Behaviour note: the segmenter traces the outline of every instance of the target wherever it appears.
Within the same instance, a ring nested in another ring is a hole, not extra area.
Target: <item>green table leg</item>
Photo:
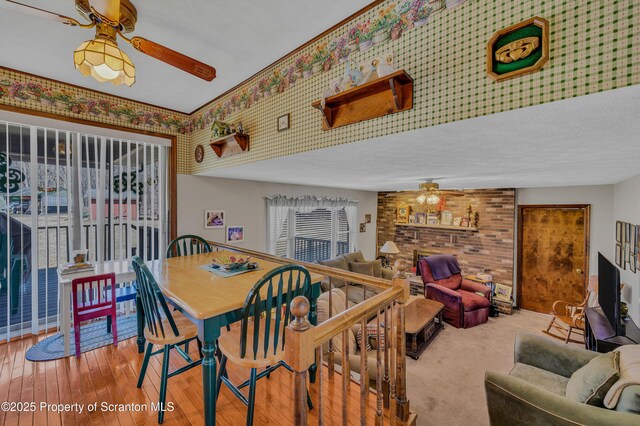
[[[216,422],[217,377],[216,370],[216,360],[215,356],[216,346],[216,342],[220,334],[221,323],[218,317],[198,321],[198,335],[203,345],[202,350],[204,358],[202,363],[203,379],[204,409],[205,426],[215,426]]]

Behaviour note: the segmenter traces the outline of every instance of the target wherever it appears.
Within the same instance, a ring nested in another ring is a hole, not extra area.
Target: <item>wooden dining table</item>
[[[210,264],[213,256],[241,256],[236,253],[224,251],[151,261],[146,262],[157,281],[160,289],[167,300],[198,326],[198,336],[202,343],[203,361],[202,363],[205,425],[216,425],[217,370],[215,352],[220,329],[241,319],[240,312],[247,296],[254,285],[264,275],[281,264],[260,259],[254,259],[258,264],[257,270],[230,277],[222,277],[202,267]],[[320,284],[325,276],[311,272],[311,308],[308,320],[315,325],[317,321],[317,299],[320,293]],[[144,345],[144,338],[139,334],[138,341],[139,347]],[[138,315],[143,315],[139,310]]]

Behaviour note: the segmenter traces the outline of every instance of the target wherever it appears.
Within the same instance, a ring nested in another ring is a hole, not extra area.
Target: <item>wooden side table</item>
[[[439,302],[417,296],[411,298],[405,309],[405,323],[406,343],[407,347],[406,354],[410,357],[417,360],[421,354],[444,327],[442,313],[444,305]]]

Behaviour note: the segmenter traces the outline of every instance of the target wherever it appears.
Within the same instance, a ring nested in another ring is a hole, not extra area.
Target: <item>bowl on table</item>
[[[229,271],[236,270],[240,269],[244,267],[251,261],[251,257],[244,257],[236,256],[230,255],[232,256],[220,256],[212,258],[212,267],[221,269]]]

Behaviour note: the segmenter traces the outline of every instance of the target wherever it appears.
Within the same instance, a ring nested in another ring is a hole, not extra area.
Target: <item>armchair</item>
[[[598,276],[591,276],[589,282],[587,294],[584,300],[579,304],[559,300],[554,302],[551,311],[552,318],[547,328],[544,332],[549,335],[556,338],[564,338],[565,342],[584,343],[570,339],[572,332],[577,332],[582,335],[584,340],[585,316],[584,307],[592,307],[595,303],[597,294]],[[552,327],[562,335],[559,336],[550,332]]]
[[[485,285],[472,281],[463,278],[457,261],[453,255],[438,255],[427,258],[419,258],[418,267],[425,286],[425,297],[444,303],[443,320],[457,328],[468,328],[488,322],[490,303],[489,298],[491,289]],[[451,275],[438,279],[434,278],[431,264],[438,266],[445,263],[450,266],[449,271]]]
[[[640,394],[640,386],[634,385],[625,387],[615,408],[609,409],[574,401],[565,396],[567,383],[574,372],[585,365],[592,359],[600,354],[570,345],[564,345],[547,338],[526,333],[519,333],[516,337],[515,345],[514,366],[509,374],[486,371],[484,383],[488,410],[491,425],[507,425],[512,426],[523,425],[607,425],[628,426],[640,424],[639,408]]]

